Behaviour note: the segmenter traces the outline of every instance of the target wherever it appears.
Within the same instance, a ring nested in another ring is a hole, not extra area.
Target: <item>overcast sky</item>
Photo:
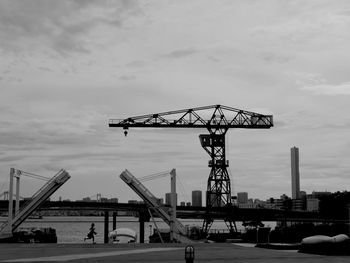
[[[128,169],[137,177],[177,168],[179,201],[190,201],[191,190],[205,190],[210,169],[206,166],[210,157],[200,146],[198,135],[207,131],[185,129],[131,129],[128,136],[124,136],[122,129],[108,127],[108,119],[218,104],[274,116],[275,126],[267,130],[249,130],[231,129],[227,135],[227,153],[233,193],[248,192],[250,197],[264,199],[291,193],[290,147],[297,146],[300,151],[301,191],[337,191],[350,190],[350,101],[350,1],[342,1],[271,1],[212,1],[208,0],[176,1],[88,1],[0,0],[0,193],[8,189],[10,167],[50,177],[63,167],[73,176],[53,197],[54,201],[60,196],[74,200],[100,193],[105,197],[118,197],[121,202],[138,198],[118,176],[124,169]],[[170,189],[168,176],[146,184],[156,195],[161,196]],[[21,196],[30,196],[44,182],[22,177]]]

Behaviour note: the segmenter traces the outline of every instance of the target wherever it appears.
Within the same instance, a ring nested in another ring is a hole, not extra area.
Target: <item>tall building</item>
[[[246,192],[238,192],[237,195],[237,200],[238,204],[244,204],[248,203],[248,193]]]
[[[202,191],[198,190],[194,190],[193,192],[192,190],[192,206],[196,206],[201,207],[202,205]]]
[[[297,147],[293,147],[292,149],[291,147],[291,172],[292,192],[292,199],[299,199],[300,197],[300,183],[299,164],[299,150]]]

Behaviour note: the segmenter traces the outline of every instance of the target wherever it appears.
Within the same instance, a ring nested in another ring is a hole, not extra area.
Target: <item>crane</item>
[[[203,230],[207,234],[213,222],[212,210],[217,207],[222,208],[227,208],[228,215],[224,220],[230,231],[233,232],[236,228],[235,223],[229,215],[230,211],[232,211],[231,186],[229,175],[227,169],[230,163],[226,160],[225,149],[225,136],[228,129],[233,128],[256,129],[268,129],[273,127],[273,115],[265,115],[249,111],[238,109],[217,104],[208,106],[143,115],[121,119],[109,119],[109,127],[119,127],[124,129],[125,136],[127,136],[129,128],[137,127],[142,128],[198,128],[207,129],[210,134],[203,134],[199,135],[201,145],[211,158],[208,165],[211,169],[207,182],[206,203],[207,216],[205,218],[203,224]]]

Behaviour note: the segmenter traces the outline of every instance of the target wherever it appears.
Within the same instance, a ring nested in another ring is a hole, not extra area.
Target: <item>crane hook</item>
[[[125,138],[127,136],[128,132],[126,129],[124,132]]]

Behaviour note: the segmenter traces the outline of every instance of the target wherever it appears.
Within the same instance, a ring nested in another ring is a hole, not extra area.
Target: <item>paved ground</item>
[[[184,244],[121,244],[117,245],[101,244],[0,244],[0,263],[5,262],[108,262],[137,262],[141,263],[154,262],[165,262],[169,263],[176,262],[185,262],[184,257]],[[257,248],[248,245],[224,244],[213,243],[211,244],[197,243],[193,245],[195,249],[195,258],[194,262],[228,262],[285,263],[293,262],[300,263],[311,263],[350,262],[350,256],[322,256],[298,253],[294,250],[285,251]]]

